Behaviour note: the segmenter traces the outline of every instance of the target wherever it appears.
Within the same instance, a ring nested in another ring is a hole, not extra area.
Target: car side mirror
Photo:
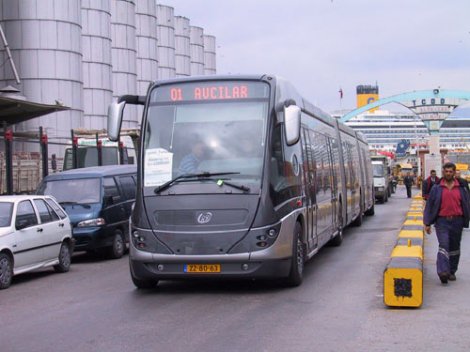
[[[300,137],[301,114],[301,110],[298,106],[294,105],[290,105],[284,108],[285,133],[286,141],[287,145],[291,146],[297,143]]]

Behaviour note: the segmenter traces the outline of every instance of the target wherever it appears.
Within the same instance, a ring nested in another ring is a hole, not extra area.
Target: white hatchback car
[[[9,288],[13,276],[21,273],[52,265],[57,272],[65,272],[69,271],[74,244],[72,237],[70,222],[68,216],[52,197],[35,195],[0,196],[0,289]]]

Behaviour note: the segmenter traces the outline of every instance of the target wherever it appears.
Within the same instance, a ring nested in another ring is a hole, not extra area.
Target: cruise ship
[[[412,147],[418,146],[422,148],[427,148],[428,139],[429,133],[426,127],[419,117],[412,112],[393,112],[376,108],[364,113],[358,115],[346,122],[347,125],[363,133],[366,137],[369,143],[370,148],[376,150],[395,151],[398,144],[403,140],[409,140]],[[440,130],[440,147],[448,150],[465,149],[470,149],[470,106],[468,103],[465,107],[457,108],[443,123]],[[378,86],[364,86],[357,86],[357,108],[363,106],[379,98],[378,91]],[[344,110],[331,113],[335,118],[340,118],[352,110]]]

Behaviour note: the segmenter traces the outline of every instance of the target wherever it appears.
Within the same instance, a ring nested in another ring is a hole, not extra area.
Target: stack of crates
[[[13,169],[13,194],[20,194],[33,193],[36,189],[38,184],[41,180],[42,176],[41,169],[41,157],[39,152],[14,152],[13,155],[12,165]],[[0,151],[0,194],[7,194],[6,173],[6,159],[4,153]]]

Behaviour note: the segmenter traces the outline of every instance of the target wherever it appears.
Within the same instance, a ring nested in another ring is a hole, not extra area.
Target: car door
[[[130,217],[131,213],[132,205],[135,201],[136,191],[136,183],[132,175],[128,175],[118,177],[119,182],[119,186],[123,200],[125,211],[126,220]]]
[[[68,216],[61,206],[53,199],[46,196],[45,200],[46,202],[53,210],[59,217],[60,219],[58,223],[61,233],[61,237],[62,239],[66,237],[72,237],[71,230],[70,220]]]
[[[15,225],[17,230],[15,233],[15,240],[13,245],[15,264],[15,270],[30,266],[43,260],[43,255],[44,251],[43,247],[42,228],[39,223],[35,209],[30,200],[23,200],[18,203],[15,218]]]
[[[48,204],[46,203],[44,199],[34,199],[33,202],[37,210],[39,216],[40,222],[41,227],[43,231],[40,233],[43,239],[44,253],[44,260],[50,260],[58,257],[62,240],[62,234],[64,223]]]
[[[104,203],[103,216],[105,220],[107,225],[112,229],[118,226],[120,222],[125,221],[126,217],[126,213],[122,198],[116,183],[114,177],[103,177],[104,197]]]

